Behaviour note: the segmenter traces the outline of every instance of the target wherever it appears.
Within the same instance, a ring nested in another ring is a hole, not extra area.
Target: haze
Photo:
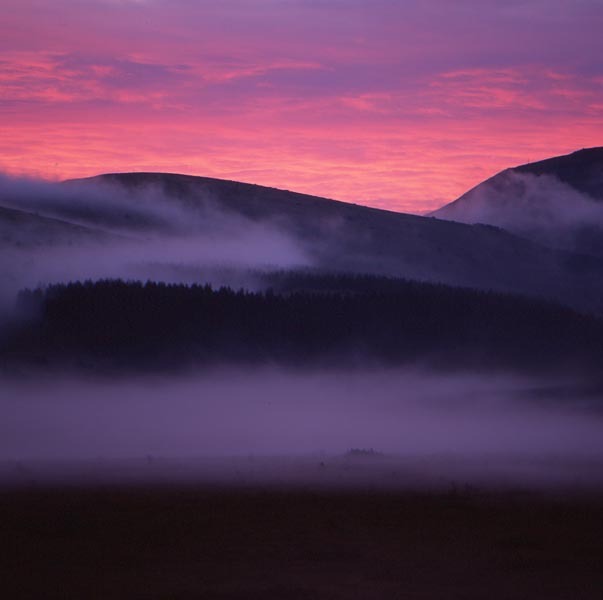
[[[291,482],[332,485],[410,486],[457,483],[524,486],[568,484],[589,487],[603,485],[603,398],[584,395],[569,382],[501,376],[444,375],[410,370],[290,371],[268,367],[258,370],[224,368],[178,378],[153,376],[115,380],[59,376],[52,379],[3,379],[0,394],[0,451],[3,481],[22,483],[59,477],[74,480],[173,480],[239,482]],[[356,459],[343,456],[353,448],[376,451]],[[566,392],[555,401],[541,398],[554,395],[556,387]],[[256,457],[260,462],[249,464],[248,457]]]

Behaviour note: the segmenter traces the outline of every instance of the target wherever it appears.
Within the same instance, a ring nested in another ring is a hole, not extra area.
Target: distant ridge
[[[513,169],[521,173],[528,173],[536,175],[553,175],[563,182],[580,191],[598,200],[603,200],[603,147],[596,147],[582,149],[566,155],[551,158],[518,166]]]
[[[603,147],[594,147],[504,170],[476,186],[451,203],[435,211],[430,215],[443,219],[470,224],[483,223],[501,227],[517,234],[551,246],[603,257]]]
[[[242,217],[253,223],[273,225],[302,244],[315,267],[332,271],[367,273],[532,295],[550,297],[574,306],[600,312],[603,308],[603,260],[552,251],[533,242],[490,226],[455,223],[429,217],[393,212],[257,185],[197,176],[157,173],[112,173],[74,182],[82,186],[108,186],[109,190],[117,188],[132,194],[141,194],[150,189],[160,192],[173,201],[207,220],[209,228],[217,212]]]
[[[458,210],[473,197],[476,191],[481,189],[486,185],[496,186],[504,176],[510,172],[525,173],[536,175],[549,175],[554,176],[564,183],[598,200],[603,200],[603,147],[595,147],[576,151],[572,153],[525,164],[505,169],[469,190],[457,199],[430,213],[430,214],[439,218],[450,218],[457,215],[454,211]]]
[[[295,216],[304,216],[299,209],[320,210],[330,212],[351,207],[355,207],[361,211],[398,214],[400,213],[298,192],[272,187],[232,180],[186,174],[155,172],[118,172],[97,175],[92,177],[66,180],[63,185],[86,185],[99,183],[107,185],[116,185],[133,192],[155,186],[168,196],[182,200],[213,199],[222,207],[256,218],[279,215],[285,212],[301,213]],[[409,219],[417,215],[405,214]]]
[[[550,248],[497,227],[457,223],[441,219],[394,212],[245,183],[196,176],[160,173],[114,173],[56,184],[38,199],[35,190],[22,193],[19,206],[21,216],[42,226],[18,241],[18,248],[47,244],[69,246],[89,240],[98,247],[79,258],[77,277],[94,277],[96,264],[107,265],[108,256],[124,256],[123,240],[128,240],[127,257],[134,251],[137,260],[129,262],[127,277],[160,278],[167,272],[176,280],[185,269],[199,278],[216,239],[236,248],[232,264],[261,247],[264,265],[279,264],[281,248],[293,248],[303,265],[318,271],[380,275],[541,297],[561,302],[581,310],[603,313],[603,259]],[[0,212],[0,247],[15,249],[14,232],[22,226]],[[6,260],[6,274],[18,282],[26,267]],[[27,265],[28,255],[23,253],[20,264]],[[101,273],[113,274],[110,269],[103,267]],[[78,255],[70,246],[68,256]]]

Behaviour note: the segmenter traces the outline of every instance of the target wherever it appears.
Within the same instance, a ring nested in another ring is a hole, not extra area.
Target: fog
[[[308,269],[398,277],[546,297],[583,310],[600,312],[601,262],[587,261],[579,270],[572,267],[572,256],[543,252],[539,246],[484,228],[463,228],[429,219],[376,211],[315,199],[302,200],[291,193],[257,188],[232,189],[228,181],[212,188],[200,181],[152,173],[114,184],[102,179],[69,182],[62,184],[0,177],[0,318],[11,310],[18,289],[85,279],[115,278],[183,283],[207,283],[260,290],[263,281],[249,274],[249,270]],[[577,237],[574,229],[564,229],[562,235],[544,225],[533,238],[574,248],[603,255],[603,244],[597,231]],[[575,209],[579,223],[589,219],[592,202],[584,200],[585,210]],[[473,220],[488,221],[490,216],[477,212]],[[556,204],[549,212],[556,215]]]
[[[295,482],[313,485],[434,485],[455,482],[471,484],[551,485],[556,484],[595,486],[603,485],[603,405],[598,397],[584,398],[571,391],[556,399],[541,387],[546,383],[526,378],[491,376],[446,376],[416,371],[381,370],[347,371],[291,371],[267,368],[256,370],[226,369],[208,371],[195,376],[100,379],[60,377],[4,379],[0,389],[0,478],[5,482],[29,482],[62,477],[169,481],[177,479],[229,483]],[[347,454],[352,448],[375,451]]]
[[[221,285],[220,271],[231,272],[236,270],[285,268],[311,266],[303,252],[290,238],[276,230],[260,227],[247,229],[231,237],[212,234],[201,237],[150,237],[142,241],[122,240],[114,241],[110,244],[88,244],[76,246],[62,246],[39,249],[12,249],[3,251],[0,260],[0,272],[5,283],[3,288],[4,296],[12,299],[19,289],[43,286],[56,283],[90,279],[119,278],[127,280],[158,280],[170,283],[214,282]],[[233,284],[243,284],[247,280],[234,280]]]
[[[0,202],[3,206],[25,211],[41,216],[58,219],[83,226],[89,226],[107,231],[121,231],[132,232],[150,230],[167,231],[177,229],[182,230],[191,227],[190,218],[178,204],[164,197],[158,188],[151,186],[145,189],[143,194],[129,192],[123,188],[107,183],[85,183],[76,181],[63,184],[41,180],[12,177],[0,174]]]
[[[598,254],[603,251],[603,247],[591,248],[591,239],[584,240],[579,237],[589,229],[603,230],[603,203],[563,182],[553,175],[537,175],[509,170],[470,191],[462,201],[444,209],[439,217],[470,223],[482,223],[494,225],[550,245],[578,251],[591,250]]]
[[[10,308],[19,289],[77,280],[109,278],[146,279],[187,283],[198,282],[253,287],[248,274],[239,280],[233,275],[236,270],[310,267],[312,263],[308,249],[279,223],[268,219],[260,221],[222,210],[210,197],[198,197],[188,202],[166,197],[157,186],[150,185],[132,192],[111,184],[59,184],[34,180],[9,178],[0,174],[0,207],[20,211],[0,216],[0,276],[3,282],[0,292],[0,311]]]
[[[290,371],[274,368],[248,370],[223,367],[195,375],[98,378],[48,373],[0,379],[0,482],[24,484],[57,480],[181,480],[229,483],[289,482],[316,485],[449,485],[451,481],[482,484],[552,485],[557,484],[603,485],[603,420],[598,397],[585,398],[572,390],[572,382],[548,382],[499,376],[457,376],[385,369]],[[258,284],[248,269],[314,267],[316,252],[284,223],[265,217],[254,219],[222,210],[209,196],[166,197],[158,187],[150,186],[132,191],[107,185],[58,184],[0,177],[0,312],[8,312],[19,289],[75,280],[115,278],[177,282],[208,282],[252,289]],[[372,266],[388,265],[385,251],[367,259]],[[362,258],[335,251],[328,257],[359,262]],[[572,207],[573,214],[587,221],[590,204],[582,211]],[[554,389],[541,391],[544,385],[569,390],[560,396]],[[328,235],[323,244],[339,248]]]

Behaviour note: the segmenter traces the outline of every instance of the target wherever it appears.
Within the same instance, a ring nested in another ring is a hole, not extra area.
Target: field
[[[313,599],[515,599],[601,599],[603,588],[603,494],[570,492],[457,489],[423,491],[351,490],[257,487],[122,485],[5,488],[0,498],[1,596],[8,599],[168,599],[172,600]]]

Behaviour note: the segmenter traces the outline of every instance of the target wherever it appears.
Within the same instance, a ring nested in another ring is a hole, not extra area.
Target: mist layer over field
[[[569,387],[543,387],[542,381],[498,376],[438,376],[426,373],[377,370],[362,372],[296,372],[264,368],[256,371],[217,370],[190,377],[107,380],[80,379],[2,381],[0,396],[0,453],[3,481],[28,481],[67,476],[108,479],[182,479],[257,483],[269,481],[344,484],[406,485],[450,481],[527,484],[558,483],[603,484],[603,406],[597,396],[584,397]]]
[[[55,476],[166,479],[238,481],[241,473],[253,481],[366,482],[405,484],[423,477],[495,482],[566,482],[576,478],[588,485],[603,484],[603,426],[598,395],[584,396],[574,390],[575,382],[477,375],[476,370],[523,365],[535,357],[551,372],[578,373],[587,356],[598,372],[600,341],[595,317],[565,314],[567,330],[561,327],[559,308],[488,296],[491,290],[520,293],[600,313],[600,261],[552,251],[495,228],[454,224],[410,215],[398,215],[265,188],[162,174],[132,174],[64,185],[0,179],[0,318],[0,334],[6,343],[0,372],[27,374],[0,380],[0,454],[3,481],[31,482]],[[18,290],[77,280],[115,279],[224,285],[254,290],[267,284],[259,273],[276,269],[384,274],[487,290],[486,296],[424,288],[413,297],[411,284],[369,280],[321,282],[310,278],[294,287],[264,297],[197,289],[215,311],[202,310],[191,290],[170,290],[176,301],[159,302],[166,289],[107,282],[70,289],[60,311],[13,311]],[[456,356],[464,358],[462,377],[387,368],[383,365],[415,365],[420,347],[432,363],[448,369]],[[213,369],[177,377],[152,375],[161,364]],[[497,338],[483,324],[513,323]],[[406,286],[400,296],[382,294],[377,287]],[[78,367],[81,375],[67,377],[59,369]],[[544,348],[563,349],[554,363]],[[37,365],[44,374],[33,378],[27,370]],[[99,376],[113,366],[114,380]],[[352,293],[347,284],[372,288]],[[263,365],[254,370],[232,364]],[[92,291],[82,302],[76,294]]]

